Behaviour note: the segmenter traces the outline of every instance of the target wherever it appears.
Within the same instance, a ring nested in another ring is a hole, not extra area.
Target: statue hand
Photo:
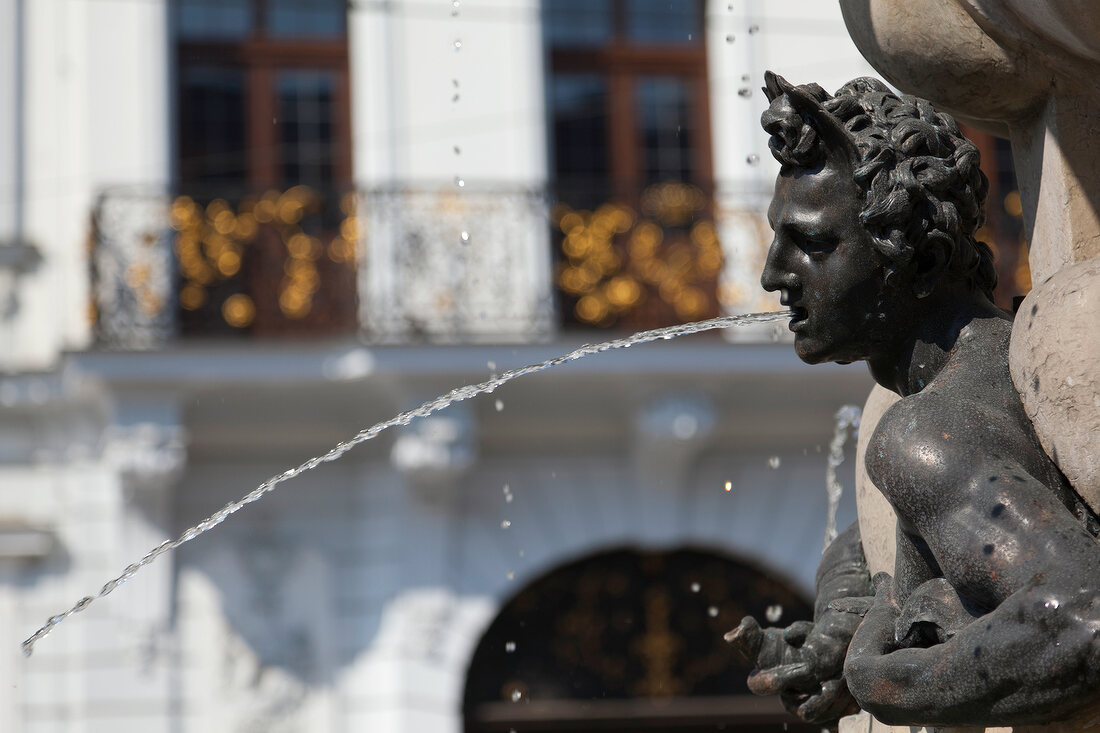
[[[746,661],[756,666],[748,680],[749,689],[757,695],[779,694],[785,709],[808,723],[826,725],[855,710],[856,706],[842,677],[844,660],[849,641],[860,620],[860,611],[870,607],[871,598],[848,598],[835,604],[845,609],[828,608],[816,622],[798,621],[785,628],[763,628],[751,617],[746,617],[738,628],[727,634],[726,638]]]
[[[852,638],[844,666],[844,675],[850,680],[857,681],[869,675],[873,675],[873,668],[879,658],[897,649],[896,631],[901,610],[896,602],[892,578],[885,572],[876,574],[873,580],[876,591],[873,603]]]

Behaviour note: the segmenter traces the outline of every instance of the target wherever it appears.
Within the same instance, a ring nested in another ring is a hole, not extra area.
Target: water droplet
[[[515,572],[513,571],[508,571],[506,575],[507,580],[511,581],[515,579]]]
[[[454,180],[456,186],[462,189],[465,185],[465,182],[463,178],[456,176]]]
[[[452,103],[456,103],[460,100],[460,95],[456,92],[452,97]]]
[[[733,34],[727,34],[725,38],[726,42],[730,44],[734,43],[735,39],[735,35]]]
[[[452,9],[451,13],[452,17],[457,17],[459,13],[460,4],[460,0],[452,0]]]
[[[518,689],[514,689],[511,694],[511,700],[514,702],[519,702],[523,697],[522,691]]]
[[[715,606],[710,606],[707,611],[708,615],[712,618],[717,617],[719,613],[719,609]]]
[[[774,605],[770,605],[766,608],[765,617],[768,622],[773,624],[779,622],[783,613],[783,607],[779,603]]]
[[[453,86],[457,89],[459,87],[460,83],[458,79],[453,77],[452,82]]]
[[[506,494],[505,497],[505,502],[508,503],[512,503],[513,499],[514,499],[514,495],[510,494]]]
[[[750,35],[754,35],[759,32],[760,28],[758,24],[753,24],[748,28],[748,32]]]
[[[506,653],[514,653],[515,649],[516,649],[516,645],[514,641],[508,641],[505,645],[505,649]]]
[[[510,484],[504,484],[502,490],[505,495],[507,495],[511,494]]]
[[[781,459],[777,456],[771,456],[768,460],[768,464],[771,469],[777,469],[781,464]]]
[[[453,151],[455,155],[459,155],[461,154],[461,150],[459,146],[455,145],[454,147],[453,145]]]
[[[746,161],[747,165],[753,166],[757,165],[759,161],[759,156],[755,153],[747,156]]]
[[[687,36],[687,40],[689,41],[693,40],[693,34],[689,33]]]
[[[738,95],[743,98],[751,98],[752,94],[751,88],[747,87],[743,87],[738,90]]]
[[[453,48],[456,52],[461,50],[462,46],[462,41],[458,39],[457,39],[453,42],[452,46]]]
[[[470,236],[469,232],[464,230],[460,234],[460,239],[463,244],[467,244],[470,240]]]
[[[749,82],[751,80],[751,76],[748,74],[743,74],[741,77],[741,81],[745,82]]]
[[[499,399],[498,398],[495,402],[495,408],[497,412],[499,412],[503,411],[504,407],[504,403]]]
[[[518,553],[519,557],[521,557],[521,558],[525,556],[525,551],[524,549],[520,549]]]
[[[489,360],[491,361],[487,361],[487,367],[490,371],[495,373],[497,366],[495,362],[496,361]]]
[[[732,490],[732,482],[730,481],[726,481],[724,485],[724,488],[726,492],[731,492]]]
[[[691,593],[699,593],[701,589],[701,585],[697,582],[693,582],[690,586]]]
[[[502,520],[501,525],[501,529],[506,529],[510,528],[511,524],[510,520],[504,519],[506,520]]]

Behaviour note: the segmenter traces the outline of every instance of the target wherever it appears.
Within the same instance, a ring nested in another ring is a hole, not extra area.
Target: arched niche
[[[791,585],[728,555],[693,547],[660,552],[623,548],[593,554],[550,570],[524,587],[506,603],[480,639],[467,672],[464,699],[465,733],[548,733],[552,731],[743,731],[820,730],[786,715],[776,699],[750,696],[744,681],[748,673],[721,638],[747,614],[785,624],[812,616],[812,604]]]

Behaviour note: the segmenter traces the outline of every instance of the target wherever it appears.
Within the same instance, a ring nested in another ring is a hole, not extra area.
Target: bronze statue
[[[881,419],[869,442],[865,469],[898,514],[896,572],[869,579],[856,525],[842,534],[821,559],[814,622],[763,630],[751,616],[726,637],[757,667],[748,681],[754,693],[779,693],[786,707],[807,721],[829,725],[858,706],[885,723],[904,725],[1003,725],[1062,720],[1097,702],[1100,687],[1100,521],[1042,449],[1010,378],[1007,355],[1013,315],[991,301],[996,278],[989,248],[975,239],[987,189],[976,146],[961,135],[954,120],[920,98],[896,95],[877,79],[856,79],[831,96],[815,84],[794,86],[769,71],[764,89],[771,104],[761,119],[773,154],[782,165],[768,217],[775,233],[761,281],[791,309],[796,354],[807,363],[866,361],[876,382],[902,397]]]

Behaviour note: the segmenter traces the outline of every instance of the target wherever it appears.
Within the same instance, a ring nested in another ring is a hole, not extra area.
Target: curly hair
[[[980,155],[976,145],[962,135],[953,117],[935,109],[928,101],[908,95],[898,96],[877,79],[864,77],[849,82],[831,96],[815,83],[794,87],[769,72],[765,92],[772,102],[761,118],[763,129],[771,135],[769,146],[774,157],[785,167],[811,169],[824,166],[830,142],[821,127],[830,124],[847,139],[854,180],[866,194],[860,220],[894,273],[908,265],[919,251],[936,239],[951,243],[947,272],[991,297],[997,278],[990,246],[975,239],[975,231],[984,223],[984,203],[989,183],[979,167]],[[810,101],[818,110],[809,110],[799,100]],[[820,119],[824,113],[833,120]]]

